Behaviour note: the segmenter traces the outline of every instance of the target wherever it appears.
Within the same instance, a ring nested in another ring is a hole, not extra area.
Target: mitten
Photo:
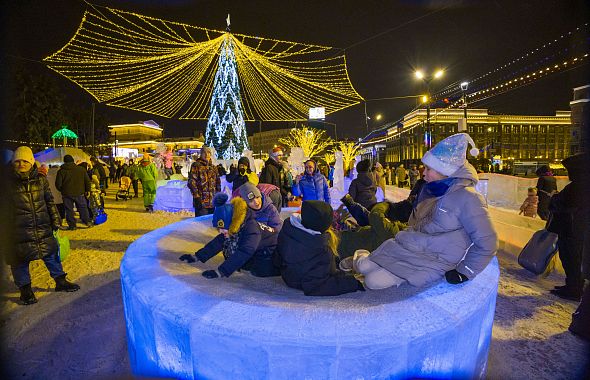
[[[184,254],[179,257],[179,260],[189,262],[187,263],[191,263],[196,262],[196,259],[192,256],[194,255],[188,254]]]
[[[221,274],[216,270],[207,270],[202,273],[202,276],[208,279],[212,279],[221,277]]]
[[[445,273],[445,277],[447,282],[453,284],[457,284],[462,283],[469,280],[468,277],[463,274],[462,274],[455,270],[452,270]]]

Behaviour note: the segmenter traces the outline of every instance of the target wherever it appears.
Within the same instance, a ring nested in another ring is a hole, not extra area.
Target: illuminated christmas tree
[[[248,144],[244,118],[244,114],[240,96],[240,89],[236,66],[233,42],[231,38],[226,38],[221,47],[219,55],[218,67],[214,81],[214,86],[211,100],[205,139],[206,145],[214,147],[219,154],[219,158],[225,159],[239,159],[244,149],[249,149]]]

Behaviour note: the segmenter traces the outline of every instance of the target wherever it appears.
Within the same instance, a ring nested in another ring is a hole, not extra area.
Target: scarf
[[[414,230],[419,231],[426,225],[431,222],[435,212],[438,199],[446,193],[454,182],[455,182],[456,178],[446,178],[441,180],[427,183],[424,185],[417,200],[416,205],[409,219],[409,224]]]

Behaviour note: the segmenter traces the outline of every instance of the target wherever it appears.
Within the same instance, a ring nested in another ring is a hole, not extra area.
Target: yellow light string
[[[329,47],[235,34],[187,25],[109,8],[92,6],[93,10],[87,10],[78,29],[70,41],[61,49],[44,59],[49,67],[84,89],[99,101],[109,105],[152,113],[166,117],[179,117],[185,119],[207,119],[212,87],[216,71],[218,54],[225,39],[231,39],[235,51],[236,63],[242,91],[241,96],[247,120],[260,119],[278,121],[306,119],[309,106],[324,106],[328,114],[358,103],[363,99],[354,89],[348,76],[345,56],[328,56],[333,49]]]

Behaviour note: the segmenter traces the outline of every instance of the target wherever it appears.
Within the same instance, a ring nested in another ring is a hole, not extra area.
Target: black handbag
[[[537,275],[541,275],[547,271],[558,249],[558,236],[556,233],[550,232],[546,229],[542,229],[542,230],[535,232],[529,241],[521,251],[518,257],[518,263],[524,268]]]

